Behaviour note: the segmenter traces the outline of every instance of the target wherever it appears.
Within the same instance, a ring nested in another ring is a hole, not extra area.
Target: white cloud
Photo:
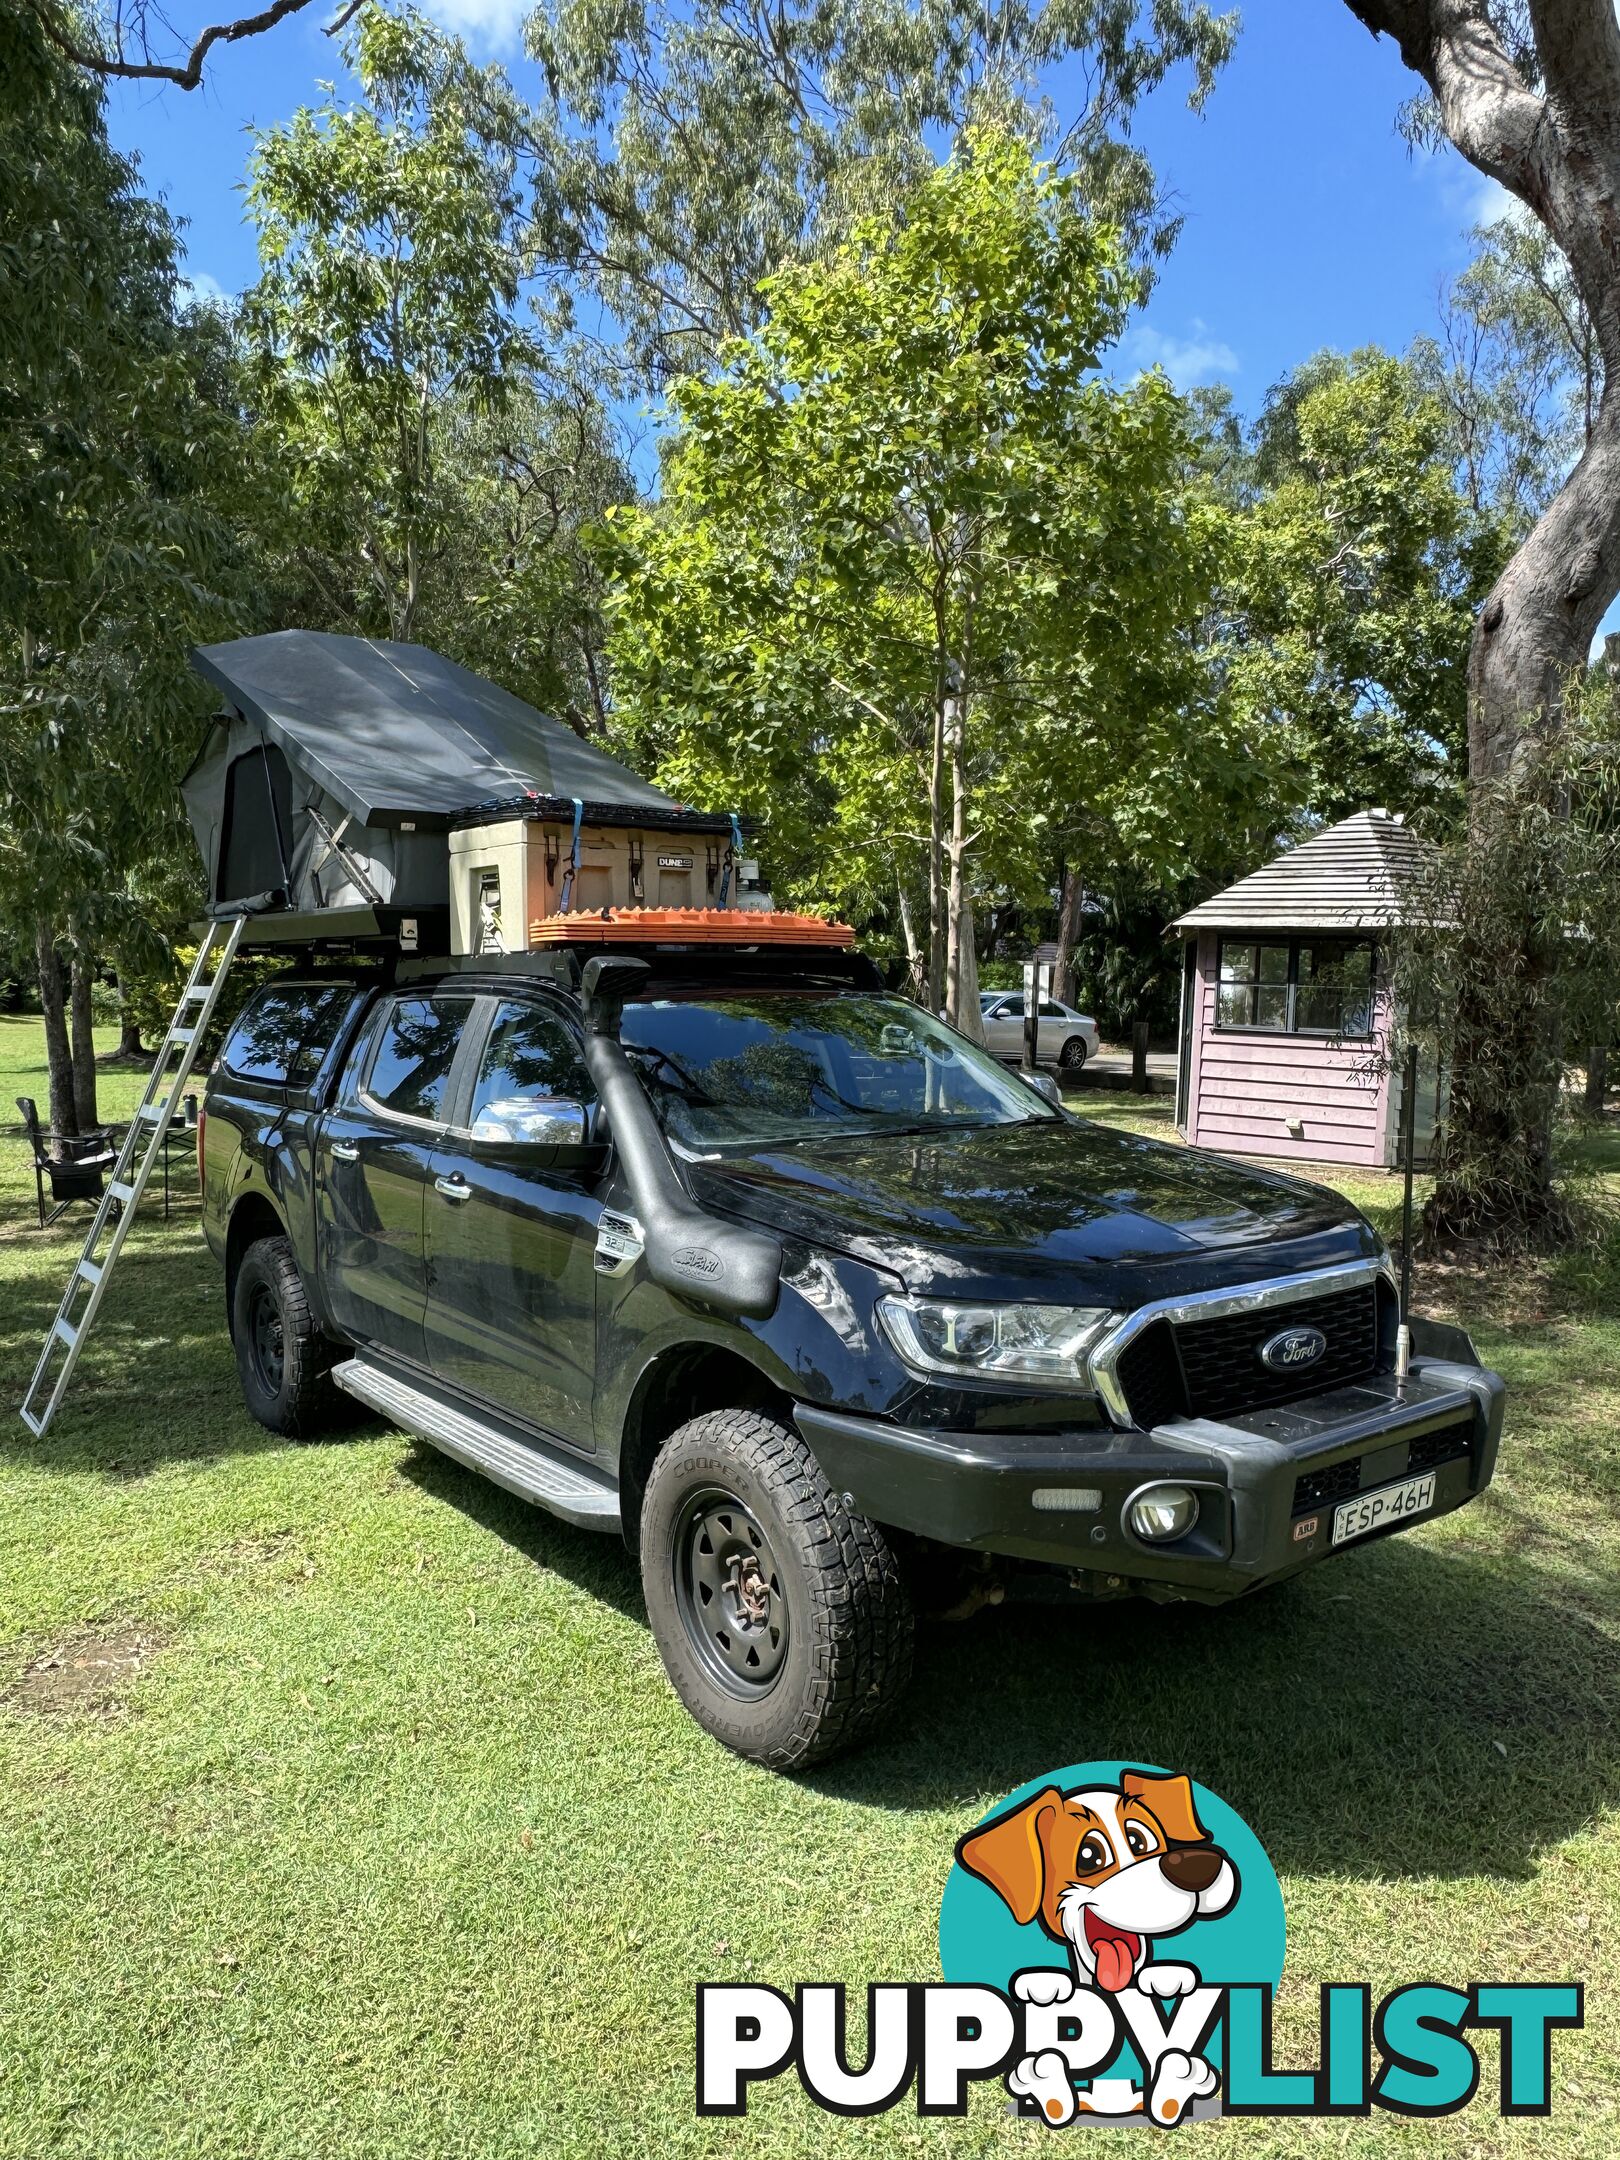
[[[184,273],[178,281],[180,297],[183,303],[198,302],[228,305],[234,301],[235,295],[230,293],[209,272],[198,270]]]
[[[1127,334],[1121,347],[1126,358],[1144,370],[1157,364],[1165,370],[1178,389],[1185,390],[1205,382],[1230,376],[1239,370],[1238,356],[1227,343],[1211,334],[1207,325],[1195,316],[1190,325],[1190,334],[1184,337],[1162,332],[1149,323],[1137,323]]]
[[[1422,183],[1435,188],[1442,208],[1466,231],[1510,215],[1528,215],[1523,206],[1501,184],[1466,161],[1453,147],[1445,143],[1419,152],[1413,163]]]
[[[1473,193],[1472,222],[1481,225],[1489,224],[1509,214],[1527,214],[1524,205],[1495,179],[1475,172],[1473,177],[1476,184]]]
[[[496,52],[515,52],[519,49],[521,26],[534,6],[534,0],[426,0],[426,12],[451,32],[466,39],[469,45]]]

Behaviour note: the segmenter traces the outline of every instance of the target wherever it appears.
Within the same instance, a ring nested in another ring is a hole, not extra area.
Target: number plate
[[[1431,1474],[1374,1490],[1340,1505],[1335,1510],[1331,1543],[1336,1545],[1397,1522],[1404,1523],[1428,1511],[1434,1502],[1435,1476]]]

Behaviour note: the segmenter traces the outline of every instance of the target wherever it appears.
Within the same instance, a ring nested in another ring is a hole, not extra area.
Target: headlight
[[[887,1296],[878,1301],[878,1316],[904,1362],[919,1372],[952,1376],[1004,1374],[1038,1385],[1091,1391],[1086,1354],[1115,1316],[1108,1309],[1028,1304],[991,1305],[963,1304]]]

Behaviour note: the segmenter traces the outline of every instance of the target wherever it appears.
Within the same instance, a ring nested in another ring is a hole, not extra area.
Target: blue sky
[[[1237,52],[1200,119],[1167,90],[1142,112],[1138,134],[1187,214],[1186,230],[1145,315],[1131,331],[1124,357],[1141,365],[1158,359],[1181,384],[1229,380],[1242,410],[1253,413],[1271,382],[1320,347],[1375,342],[1397,349],[1436,326],[1439,289],[1468,259],[1467,229],[1502,198],[1453,153],[1414,158],[1395,133],[1395,113],[1413,84],[1388,41],[1374,42],[1339,0],[1247,0]],[[236,48],[216,48],[204,86],[193,94],[121,84],[113,89],[112,126],[119,143],[139,152],[147,182],[185,219],[189,272],[202,289],[234,293],[253,279],[256,259],[239,192],[251,127],[286,117],[340,67],[336,50],[319,26],[332,12],[319,6]],[[431,12],[463,33],[480,55],[505,59],[520,83],[531,73],[517,43],[522,0],[432,0]]]

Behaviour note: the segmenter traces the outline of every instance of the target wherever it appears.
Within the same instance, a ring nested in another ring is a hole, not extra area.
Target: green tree
[[[1239,468],[1219,634],[1228,693],[1252,740],[1270,739],[1274,758],[1292,771],[1294,804],[1330,820],[1375,802],[1407,809],[1458,799],[1467,757],[1467,657],[1474,616],[1507,551],[1501,518],[1475,513],[1457,482],[1457,434],[1447,405],[1414,365],[1370,347],[1348,357],[1325,352],[1293,373],[1271,392]],[[1217,495],[1233,470],[1230,439],[1225,436]]]
[[[566,388],[519,385],[492,411],[457,410],[443,418],[443,461],[461,512],[423,593],[423,636],[474,670],[502,681],[540,709],[555,713],[583,735],[603,734],[610,719],[602,572],[585,539],[611,507],[634,498],[635,483],[601,402],[588,383]]]
[[[1496,511],[1517,540],[1532,528],[1589,442],[1604,391],[1603,359],[1592,318],[1568,264],[1543,227],[1513,211],[1475,230],[1477,254],[1446,296],[1440,340],[1422,343],[1415,353],[1455,416],[1460,479],[1476,512]]]
[[[230,405],[230,361],[215,317],[177,310],[174,230],[106,139],[101,91],[49,48],[32,14],[0,11],[0,659],[0,912],[32,932],[45,1015],[52,1124],[69,1133],[97,1117],[89,995],[98,952],[137,934],[127,890],[130,871],[172,831],[177,775],[188,758],[203,697],[186,664],[193,641],[226,633],[242,588],[239,555],[222,503],[238,437]]]
[[[1559,727],[1600,623],[1620,589],[1620,264],[1614,239],[1620,190],[1620,24],[1612,0],[1347,0],[1352,11],[1375,35],[1388,34],[1423,88],[1408,117],[1417,135],[1444,140],[1517,199],[1567,265],[1569,287],[1589,321],[1603,380],[1574,463],[1512,552],[1476,617],[1468,668],[1471,813],[1482,858],[1496,846],[1486,821],[1513,817],[1507,786],[1547,731]],[[1550,920],[1535,917],[1545,885],[1522,885],[1523,910],[1515,924],[1500,906],[1480,913],[1477,949],[1461,971],[1447,1158],[1431,1218],[1436,1228],[1521,1234],[1538,1219],[1557,1221],[1549,1138],[1504,1152],[1505,1137],[1523,1130],[1535,1090],[1506,1122],[1491,1105],[1502,1100],[1476,1061],[1531,1076],[1558,1053],[1550,1007],[1527,996],[1507,1016],[1508,1035],[1477,986],[1535,974],[1541,951],[1569,917],[1554,901]]]
[[[518,200],[509,91],[498,71],[473,68],[460,47],[410,11],[396,16],[367,4],[347,32],[344,52],[362,90],[353,104],[336,96],[259,135],[249,165],[248,206],[258,226],[262,276],[242,305],[258,408],[289,492],[288,513],[307,574],[326,592],[326,612],[404,640],[415,633],[426,583],[462,531],[465,506],[445,440],[462,415],[484,416],[502,407],[514,385],[527,385],[544,355],[519,299]]]
[[[837,248],[867,216],[888,215],[931,166],[930,137],[955,142],[970,124],[1010,125],[1079,177],[1092,210],[1120,225],[1142,266],[1167,253],[1180,226],[1130,128],[1140,102],[1179,71],[1189,80],[1189,103],[1199,110],[1234,45],[1238,17],[1189,0],[1001,0],[988,7],[941,0],[786,0],[766,10],[740,0],[663,0],[627,9],[585,0],[543,0],[526,27],[527,48],[543,69],[549,95],[529,126],[536,187],[535,244],[542,260],[570,280],[582,279],[622,331],[633,371],[659,383],[710,364],[726,339],[750,333],[761,317],[760,284],[793,260]]]
[[[1191,446],[1181,401],[1158,373],[1119,390],[1095,372],[1135,289],[1115,234],[1086,216],[1073,181],[1043,170],[1015,137],[985,131],[914,191],[902,225],[867,224],[827,262],[795,266],[768,282],[759,335],[726,348],[722,373],[678,385],[662,503],[614,517],[608,544],[618,581],[613,655],[627,741],[691,799],[732,800],[771,823],[774,856],[801,865],[800,894],[868,906],[885,893],[905,926],[920,887],[928,933],[910,938],[931,1000],[976,1029],[972,863],[994,860],[998,881],[1047,899],[1054,846],[1072,815],[1108,819],[1132,847],[1176,850],[1218,797],[1229,746],[1218,711],[1202,708],[1196,630],[1210,587],[1215,520],[1181,485]]]

